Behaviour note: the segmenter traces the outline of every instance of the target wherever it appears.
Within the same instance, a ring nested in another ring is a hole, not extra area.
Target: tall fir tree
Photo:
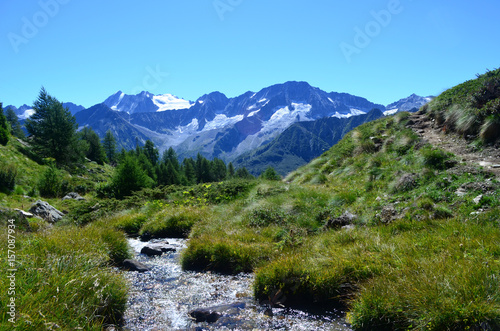
[[[94,161],[102,165],[106,160],[106,155],[103,147],[101,144],[100,139],[96,132],[90,127],[85,127],[78,133],[78,137],[82,140],[86,142],[88,146],[86,150],[85,156],[92,161]]]
[[[113,134],[109,129],[106,133],[102,144],[109,163],[112,164],[116,164],[117,160],[117,147],[116,140]]]
[[[29,134],[33,136],[32,144],[37,152],[44,157],[50,157],[56,160],[58,164],[66,164],[80,159],[82,155],[81,151],[77,148],[76,133],[77,125],[74,116],[70,113],[69,109],[63,107],[62,103],[55,98],[48,94],[46,90],[42,87],[38,98],[34,103],[33,108],[35,112],[26,122],[26,128]]]
[[[6,118],[8,123],[10,124],[11,130],[12,135],[18,138],[23,139],[25,138],[25,134],[23,130],[17,116],[14,111],[11,107],[8,107],[5,111],[5,116]]]
[[[180,165],[178,159],[178,157],[175,151],[172,147],[169,147],[168,150],[167,150],[163,153],[162,160],[165,164],[169,161],[171,162],[173,167],[178,171],[180,170]]]
[[[156,149],[154,144],[151,140],[147,139],[144,146],[143,151],[146,156],[153,166],[156,165],[159,159],[159,153],[158,149]]]

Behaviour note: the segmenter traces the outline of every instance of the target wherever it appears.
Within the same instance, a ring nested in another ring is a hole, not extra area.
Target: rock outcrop
[[[40,217],[50,223],[55,223],[59,221],[63,218],[64,214],[46,202],[41,200],[37,200],[32,206],[29,211],[31,213],[35,215]]]

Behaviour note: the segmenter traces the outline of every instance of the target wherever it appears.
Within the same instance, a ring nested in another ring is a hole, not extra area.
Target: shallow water
[[[129,244],[134,250],[137,260],[149,266],[151,270],[145,273],[131,272],[125,273],[130,285],[129,297],[125,314],[124,330],[308,330],[351,330],[339,312],[329,312],[318,315],[294,309],[272,308],[272,318],[263,313],[269,308],[259,304],[252,298],[252,290],[253,274],[242,274],[235,276],[227,276],[211,273],[203,273],[183,271],[179,262],[179,251],[186,247],[186,240],[178,239],[165,239],[172,245],[178,248],[176,253],[168,253],[158,257],[148,257],[139,253],[142,247],[148,244],[135,239],[129,239]],[[206,322],[196,323],[187,313],[194,309],[206,308],[230,304],[217,322],[211,324]]]

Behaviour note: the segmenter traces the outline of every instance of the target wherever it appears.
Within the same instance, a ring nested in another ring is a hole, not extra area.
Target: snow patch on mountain
[[[366,114],[366,112],[358,109],[352,108],[350,108],[351,114],[351,116],[355,116],[362,115]]]
[[[395,109],[391,109],[383,112],[384,115],[387,116],[393,115],[399,111],[399,109],[397,108],[393,108]]]
[[[259,109],[254,111],[253,111],[247,115],[247,117],[251,117],[258,113],[261,109]]]
[[[312,121],[313,119],[308,116],[312,108],[311,104],[297,103],[292,103],[291,106],[279,107],[274,113],[268,121],[263,123],[262,129],[256,134],[247,136],[237,147],[233,154],[237,156],[249,150],[253,149],[272,139],[282,132],[292,124],[299,121]],[[260,109],[247,115],[252,116],[260,110]]]
[[[206,123],[203,129],[203,131],[213,130],[216,129],[220,129],[228,126],[233,125],[242,120],[243,120],[244,116],[243,115],[239,115],[232,117],[227,117],[226,115],[222,114],[217,114],[213,120]]]
[[[175,96],[171,94],[165,94],[161,95],[156,95],[152,97],[152,100],[155,105],[159,107],[158,112],[160,112],[168,110],[187,109],[193,106],[191,102]]]
[[[126,95],[122,92],[120,95],[119,99],[118,100],[115,105],[114,105],[110,107],[112,110],[119,111],[118,106],[124,97]]]

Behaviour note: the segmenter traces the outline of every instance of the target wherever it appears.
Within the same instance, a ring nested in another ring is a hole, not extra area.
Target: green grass
[[[127,287],[121,275],[108,267],[121,261],[129,256],[127,243],[123,234],[104,228],[92,227],[80,228],[72,227],[55,228],[35,233],[25,233],[16,229],[15,249],[17,270],[15,279],[16,303],[16,329],[33,330],[56,328],[100,330],[106,324],[119,324],[126,304]],[[3,303],[0,309],[0,328],[9,328],[13,325],[8,321],[7,308]],[[4,277],[0,283],[0,302],[7,303],[9,299],[8,292],[9,285]],[[7,257],[7,237],[3,235],[0,239],[0,253],[2,257]],[[6,258],[1,258],[2,270],[10,269]]]
[[[500,69],[489,71],[482,75],[478,75],[477,79],[467,81],[444,92],[428,104],[421,109],[426,111],[436,120],[439,125],[443,125],[445,130],[456,132],[465,136],[465,137],[472,136],[480,139],[482,143],[493,143],[500,138],[499,132],[500,124]]]

